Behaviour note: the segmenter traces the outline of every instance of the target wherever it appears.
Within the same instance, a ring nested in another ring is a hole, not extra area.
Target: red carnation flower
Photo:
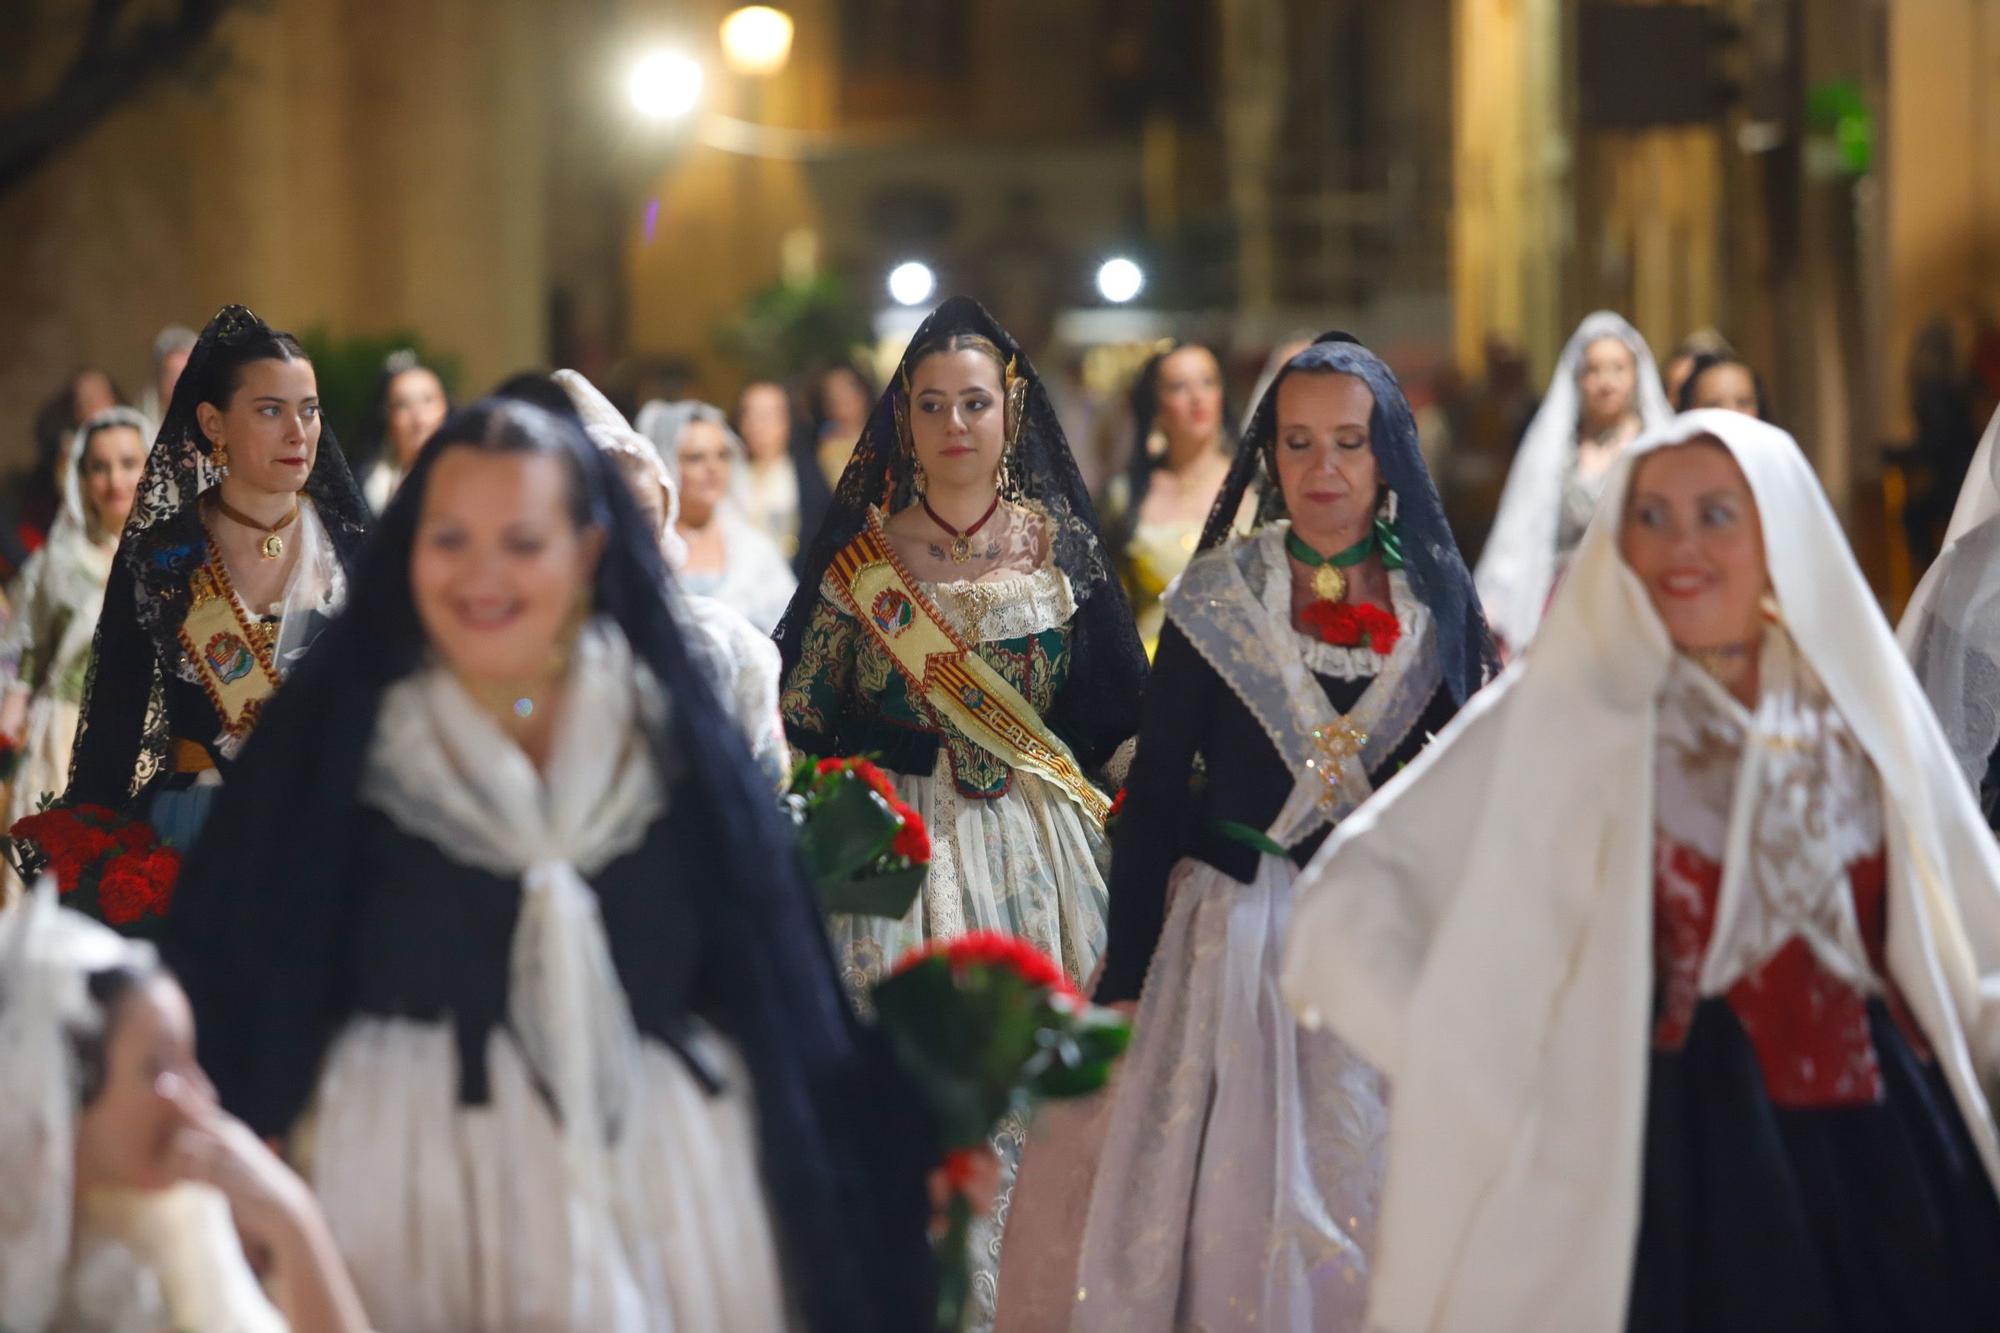
[[[850,771],[867,784],[893,806],[899,799],[887,775],[878,767],[869,760],[858,758],[851,761]]]
[[[932,848],[926,825],[919,814],[907,805],[896,802],[891,806],[902,822],[891,845],[891,852],[915,864],[926,864],[931,860]]]
[[[819,775],[825,775],[842,771],[847,761],[839,757],[828,757],[818,761],[815,767],[815,773]]]
[[[892,970],[897,974],[935,957],[942,957],[955,973],[975,967],[1001,967],[1011,969],[1028,985],[1045,987],[1072,997],[1079,997],[1075,988],[1058,965],[1028,942],[1006,932],[995,930],[976,930],[947,941],[935,941],[912,951]]]
[[[943,1171],[947,1184],[955,1193],[963,1193],[977,1177],[983,1160],[983,1151],[978,1149],[955,1149],[946,1153],[943,1164]]]
[[[1324,642],[1336,646],[1349,647],[1366,646],[1373,652],[1386,653],[1392,650],[1400,635],[1400,625],[1393,613],[1367,603],[1337,603],[1321,600],[1309,604],[1300,614],[1301,623]]]
[[[58,880],[60,890],[66,893],[74,890],[85,872],[116,845],[116,838],[104,828],[81,817],[89,813],[111,821],[118,817],[111,812],[95,805],[46,811],[20,820],[10,829],[10,837],[34,843],[46,857]]]
[[[1121,786],[1114,795],[1105,818],[1107,826],[1121,816],[1127,799],[1127,789]]]
[[[1363,604],[1357,607],[1356,617],[1365,640],[1371,651],[1382,654],[1392,651],[1401,634],[1400,623],[1392,612],[1371,604]]]
[[[160,844],[143,856],[143,870],[152,887],[153,909],[164,915],[171,903],[181,865],[181,854],[170,845]]]
[[[129,853],[146,851],[155,845],[157,838],[156,832],[149,823],[142,821],[133,821],[120,828],[115,835],[116,844],[121,851]]]
[[[104,920],[113,925],[127,925],[154,909],[156,894],[154,883],[142,863],[136,863],[137,858],[123,858],[106,868],[97,882],[99,908]]]

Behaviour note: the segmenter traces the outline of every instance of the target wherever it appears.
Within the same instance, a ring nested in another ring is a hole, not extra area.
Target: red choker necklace
[[[1000,495],[996,492],[992,502],[979,519],[961,532],[939,516],[929,503],[927,497],[918,496],[924,511],[937,526],[952,537],[950,556],[955,563],[965,563],[970,559],[971,549],[970,540],[996,513],[1000,503]]]

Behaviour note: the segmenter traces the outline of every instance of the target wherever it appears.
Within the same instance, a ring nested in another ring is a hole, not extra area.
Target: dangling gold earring
[[[915,494],[921,497],[927,493],[927,474],[920,460],[912,457],[912,486]]]
[[[227,476],[229,472],[229,455],[225,444],[217,443],[212,446],[211,453],[211,466],[219,476]]]

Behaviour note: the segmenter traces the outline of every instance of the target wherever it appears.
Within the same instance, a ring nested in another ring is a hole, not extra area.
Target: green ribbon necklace
[[[1330,556],[1323,556],[1298,536],[1295,530],[1287,529],[1285,544],[1290,555],[1313,571],[1312,582],[1315,595],[1327,601],[1342,601],[1347,588],[1347,580],[1342,570],[1358,564],[1379,551],[1385,569],[1395,570],[1403,568],[1400,537],[1390,520],[1378,517],[1365,537],[1358,542]]]

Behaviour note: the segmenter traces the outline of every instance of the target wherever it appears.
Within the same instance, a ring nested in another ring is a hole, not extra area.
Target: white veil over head
[[[1646,593],[1618,553],[1619,516],[1634,469],[1652,452],[1711,437],[1731,452],[1756,498],[1781,625],[1879,775],[1888,872],[1887,972],[1928,1040],[1989,1176],[2000,1176],[2000,1145],[1980,1083],[2000,1067],[2000,856],[1806,458],[1786,432],[1747,416],[1714,409],[1685,414],[1628,447],[1609,472],[1598,516],[1583,538],[1532,649],[1469,703],[1433,745],[1337,829],[1301,876],[1281,982],[1294,1007],[1334,1027],[1394,1082],[1389,1165],[1369,1324],[1395,1333],[1622,1327],[1638,1224],[1652,1007],[1656,713],[1675,651]]]
[[[747,448],[721,408],[696,400],[655,400],[641,408],[635,425],[659,453],[669,471],[678,477],[680,442],[685,429],[696,421],[710,422],[721,429],[731,460],[730,498],[738,502],[746,485]]]
[[[1996,475],[1996,451],[2000,449],[2000,412],[1996,412],[1983,434],[1954,507],[1941,554],[1920,581],[1900,622],[1897,634],[1933,706],[1961,769],[1976,792],[2000,741],[2000,475]]]
[[[76,1039],[103,1032],[106,1016],[88,993],[91,974],[121,965],[150,969],[155,957],[150,945],[124,938],[91,919],[59,907],[53,877],[46,877],[0,915],[0,1246],[0,1328],[42,1329],[54,1319],[63,1291],[73,1227],[75,1123],[83,1090],[75,1052]]]
[[[720,407],[694,400],[669,402],[660,399],[646,404],[638,413],[636,427],[658,453],[666,470],[678,481],[680,474],[680,448],[687,427],[698,420],[712,423],[721,429],[731,463],[730,487],[716,508],[714,522],[721,532],[727,553],[725,570],[709,594],[739,611],[763,632],[769,633],[778,623],[797,584],[790,564],[767,533],[750,520],[745,499],[748,483],[747,449]]]
[[[125,406],[115,406],[95,414],[84,422],[71,436],[60,462],[60,506],[49,536],[51,544],[66,528],[89,538],[89,518],[82,492],[81,464],[89,438],[99,430],[120,427],[131,428],[139,433],[143,450],[150,449],[157,429],[151,419],[136,409]]]
[[[655,479],[664,495],[665,525],[661,540],[662,555],[670,571],[677,572],[685,568],[688,556],[687,545],[676,529],[679,512],[679,491],[676,471],[668,467],[653,440],[627,422],[624,416],[588,379],[570,368],[555,371],[550,378],[562,387],[583,420],[587,436],[601,451],[636,459]]]
[[[1525,433],[1508,474],[1496,516],[1475,571],[1475,580],[1492,628],[1513,655],[1521,652],[1537,631],[1555,578],[1559,524],[1565,479],[1577,450],[1580,407],[1578,380],[1586,350],[1602,338],[1617,338],[1632,352],[1636,363],[1634,407],[1648,431],[1666,424],[1673,417],[1648,343],[1628,321],[1613,312],[1598,311],[1585,318],[1566,344],[1542,402]]]

